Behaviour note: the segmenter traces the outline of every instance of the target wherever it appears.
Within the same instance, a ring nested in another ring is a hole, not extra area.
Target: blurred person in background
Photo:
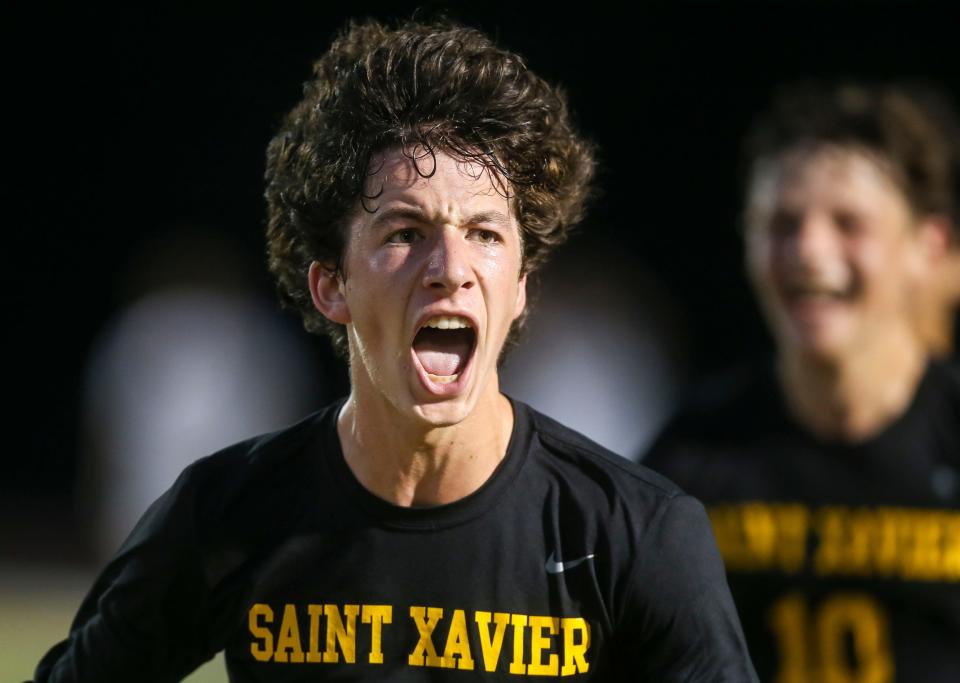
[[[222,446],[293,422],[317,404],[317,392],[324,381],[303,336],[279,314],[268,298],[251,285],[257,275],[240,248],[223,234],[197,226],[169,229],[147,243],[129,262],[120,287],[128,302],[102,330],[91,351],[83,395],[84,456],[81,471],[83,509],[91,511],[89,533],[99,560],[110,558],[152,501],[167,489],[187,465]]]
[[[776,361],[743,368],[700,388],[658,439],[645,461],[703,500],[708,507],[758,674],[771,683],[944,683],[957,680],[960,655],[960,370],[935,359],[931,339],[943,337],[957,299],[944,295],[951,233],[957,226],[956,143],[939,97],[894,86],[808,85],[785,89],[757,122],[746,143],[745,261],[758,299],[776,343]],[[931,305],[938,315],[916,314]]]
[[[351,394],[292,427],[243,442],[193,464],[145,515],[86,597],[67,639],[53,648],[37,667],[36,681],[175,681],[222,649],[233,681],[355,680],[370,681],[512,680],[518,675],[567,677],[577,680],[756,681],[703,506],[658,475],[623,459],[500,392],[498,369],[504,344],[526,311],[526,281],[580,218],[594,173],[593,147],[574,131],[563,94],[477,31],[450,25],[403,24],[394,30],[369,21],[348,26],[314,67],[314,78],[269,145],[267,156],[268,254],[283,301],[300,312],[309,331],[326,333],[349,361]]]

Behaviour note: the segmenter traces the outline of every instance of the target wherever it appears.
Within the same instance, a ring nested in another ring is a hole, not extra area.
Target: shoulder
[[[720,438],[738,433],[746,421],[755,424],[759,421],[768,422],[779,417],[782,401],[779,388],[772,365],[764,363],[740,365],[708,377],[692,386],[680,403],[678,409],[668,423],[665,433],[682,430],[694,434],[708,435],[713,438]]]
[[[282,524],[284,519],[295,520],[311,499],[309,483],[318,478],[317,451],[322,450],[325,431],[324,426],[338,407],[339,403],[326,407],[287,427],[244,440],[198,460],[186,468],[168,492],[154,504],[158,512],[174,511],[179,519],[189,519],[200,543],[215,543],[258,536],[260,531],[269,536],[271,525]],[[167,514],[155,515],[150,518],[167,518]]]
[[[960,365],[954,362],[946,361],[932,361],[929,366],[926,378],[932,389],[941,400],[945,400],[954,408],[960,408]]]
[[[942,361],[933,361],[929,365],[912,404],[902,422],[903,432],[906,438],[913,442],[929,439],[949,462],[960,465],[960,366]]]
[[[525,411],[531,430],[531,455],[543,475],[586,500],[602,500],[606,503],[623,501],[628,508],[644,508],[651,511],[683,492],[667,478],[648,468],[619,455],[572,429],[522,403],[516,402],[520,410]]]
[[[551,418],[520,404],[527,411],[531,424],[531,439],[530,456],[534,461],[537,477],[556,489],[558,505],[568,512],[575,509],[586,522],[595,524],[616,548],[616,553],[624,558],[638,558],[645,555],[640,549],[673,544],[683,538],[690,540],[692,546],[704,546],[709,550],[714,546],[705,509],[698,500],[687,494],[669,479],[645,466],[622,457]]]
[[[663,474],[703,500],[712,500],[722,492],[729,492],[736,488],[744,473],[765,471],[769,464],[766,454],[771,443],[780,441],[797,431],[786,412],[772,363],[757,363],[733,368],[694,385],[675,413],[647,451],[641,462]]]
[[[951,458],[960,451],[960,366],[941,360],[931,360],[917,386],[912,401],[898,420],[871,443],[894,442],[898,440],[911,441],[912,447],[932,436],[931,443],[940,442],[943,451]]]
[[[294,424],[271,432],[258,435],[233,444],[194,462],[184,473],[196,486],[226,486],[243,480],[276,474],[289,467],[295,467],[299,456],[303,454],[308,443],[322,437],[324,423],[341,404],[335,403],[311,414]]]
[[[782,432],[786,418],[780,391],[772,367],[768,364],[738,366],[696,383],[688,392],[649,449],[642,461],[659,470],[666,459],[676,457],[679,452],[692,448],[699,451],[701,446],[721,447],[741,442],[745,437],[759,435],[765,432]]]

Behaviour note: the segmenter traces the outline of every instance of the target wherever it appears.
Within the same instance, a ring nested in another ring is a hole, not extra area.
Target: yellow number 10
[[[852,593],[839,593],[829,597],[812,610],[803,595],[791,593],[778,600],[771,609],[769,617],[777,638],[780,654],[779,669],[774,683],[891,683],[895,671],[889,646],[888,621],[881,607],[868,595]]]

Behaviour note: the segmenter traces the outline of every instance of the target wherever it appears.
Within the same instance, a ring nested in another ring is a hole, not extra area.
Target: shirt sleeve
[[[659,517],[647,530],[628,600],[628,636],[635,644],[631,651],[641,653],[643,661],[625,664],[620,680],[697,683],[744,683],[757,681],[707,514],[699,501],[688,495],[675,495],[665,504]]]
[[[101,573],[76,615],[67,639],[54,646],[39,663],[35,673],[35,683],[58,683],[98,681],[177,681],[214,655],[219,648],[209,637],[208,621],[210,593],[200,557],[195,514],[195,482],[189,467],[171,488],[149,508],[115,556]]]

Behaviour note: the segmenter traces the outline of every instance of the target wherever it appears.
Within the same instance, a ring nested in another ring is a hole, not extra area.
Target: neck
[[[927,363],[927,356],[922,346],[911,331],[905,330],[897,334],[883,335],[871,348],[861,348],[845,357],[827,360],[801,354],[781,353],[778,371],[789,411],[800,424],[819,437],[854,442],[862,441],[873,437],[903,414],[910,404]]]
[[[492,474],[505,455],[513,427],[514,416],[509,400],[499,392],[495,377],[484,395],[465,419],[451,426],[435,426],[402,414],[382,396],[368,397],[354,388],[338,418],[338,433],[347,464],[362,485],[380,498],[399,506],[432,506],[454,502],[477,490]]]

